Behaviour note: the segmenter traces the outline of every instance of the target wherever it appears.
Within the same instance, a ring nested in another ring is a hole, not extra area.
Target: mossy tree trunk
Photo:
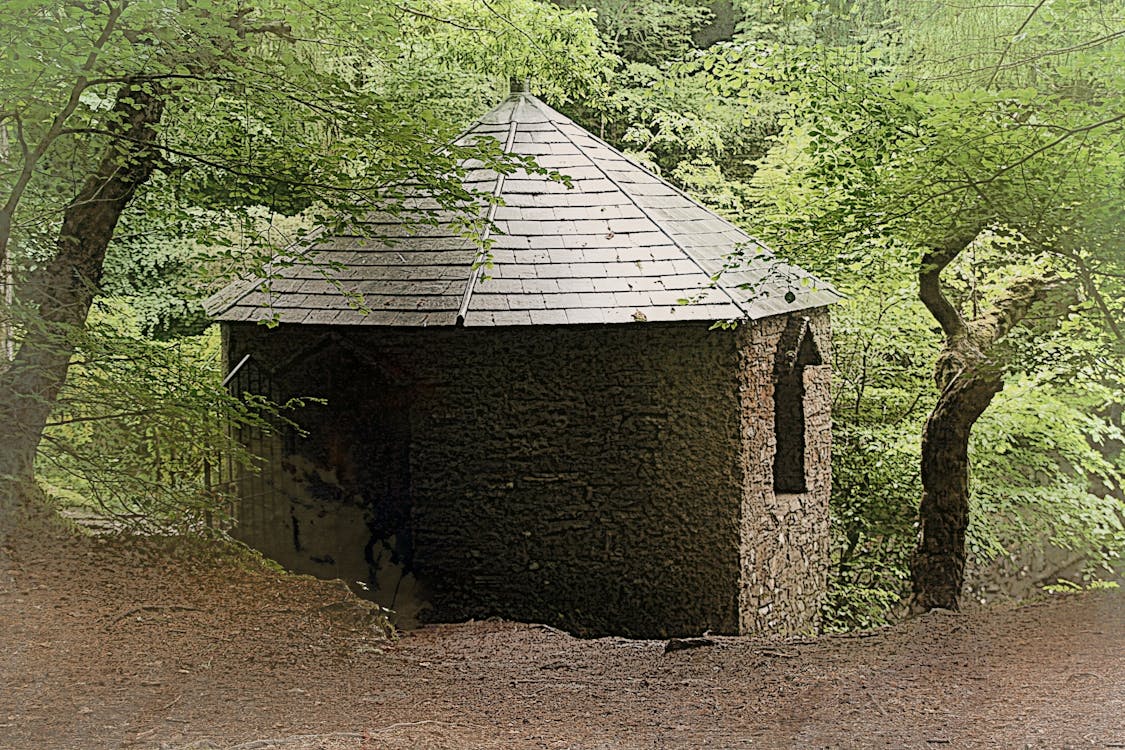
[[[18,290],[17,304],[32,312],[12,363],[0,375],[0,477],[15,481],[14,487],[33,478],[35,455],[75,351],[75,333],[83,328],[101,279],[107,248],[121,216],[138,188],[150,178],[159,160],[154,139],[164,108],[163,90],[156,84],[125,81],[119,89],[112,112],[105,122],[112,132],[96,167],[64,210],[53,261],[31,273]],[[0,495],[0,505],[17,505],[19,493],[9,488]]]
[[[969,518],[969,440],[972,427],[1004,384],[995,371],[983,368],[975,371],[963,371],[944,388],[924,427],[922,442],[921,476],[923,489],[920,511],[921,537],[912,562],[912,572],[917,608],[924,610],[935,608],[957,609],[963,581],[966,557],[966,534]]]
[[[923,491],[919,510],[920,538],[912,559],[913,609],[923,611],[938,608],[958,610],[964,579],[970,494],[969,442],[973,426],[1001,390],[1007,365],[999,344],[1027,315],[1032,306],[1060,293],[1068,303],[1074,290],[1051,273],[1014,280],[990,308],[974,318],[966,320],[944,293],[940,273],[973,243],[986,224],[982,222],[968,222],[934,245],[923,257],[919,272],[920,298],[941,326],[946,341],[935,368],[935,380],[940,398],[928,418],[923,433],[921,467]],[[1049,318],[1057,322],[1062,315]]]

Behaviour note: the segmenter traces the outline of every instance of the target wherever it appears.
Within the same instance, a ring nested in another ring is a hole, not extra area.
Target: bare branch
[[[1068,47],[1054,49],[1042,52],[1009,62],[997,66],[1002,70],[1017,68],[1047,57],[1063,56],[1072,53],[1094,48],[1125,36],[1125,30],[1117,31]],[[992,69],[993,65],[983,68],[977,68],[940,75],[925,77],[921,80],[934,81],[946,80],[966,77]]]
[[[1047,0],[1039,0],[1015,32],[1009,38],[1004,48],[1001,52],[989,78],[985,86],[986,89],[992,88],[1001,69],[1004,61],[1014,44],[1016,39],[1023,31],[1042,7],[1047,3]]]
[[[981,182],[988,182],[997,179],[1004,174],[1026,163],[1037,156],[1053,148],[1073,136],[1087,133],[1099,128],[1119,122],[1125,121],[1125,112],[1090,124],[1065,130],[1059,137],[1028,153],[1016,161],[1001,168]]]
[[[532,47],[542,52],[546,52],[528,32],[517,25],[510,19],[491,6],[487,0],[479,0],[484,7],[499,19],[513,29],[518,33],[523,36],[531,43]]]
[[[1125,120],[1125,112],[1103,120],[1074,128],[1064,129],[1059,137],[1027,154],[1015,161],[1000,168],[991,174],[978,180],[960,181],[944,181],[951,186],[922,197],[913,204],[906,206],[903,210],[888,214],[883,217],[883,222],[887,223],[910,216],[930,204],[940,199],[954,195],[968,189],[978,193],[981,185],[985,185],[998,179],[1008,172],[1030,161],[1039,155],[1057,146],[1073,136],[1088,133],[1099,128]],[[936,180],[932,184],[940,182]]]
[[[404,13],[463,30],[478,33],[483,32],[488,33],[492,33],[489,28],[469,26],[451,19],[439,17],[401,4],[395,4],[394,7]]]

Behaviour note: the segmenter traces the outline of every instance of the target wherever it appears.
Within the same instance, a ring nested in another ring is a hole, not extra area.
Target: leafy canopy
[[[269,0],[249,6],[232,0],[111,0],[60,3],[39,1],[0,4],[0,231],[0,258],[12,264],[18,298],[26,280],[41,278],[54,257],[63,213],[105,155],[135,153],[118,105],[142,94],[164,102],[153,146],[156,171],[135,192],[117,223],[105,260],[70,270],[101,293],[93,324],[46,332],[39,310],[16,303],[1,312],[17,341],[35,331],[43,345],[76,354],[75,366],[49,426],[42,458],[92,491],[153,503],[157,485],[181,493],[184,507],[193,507],[184,492],[200,489],[199,456],[230,449],[219,426],[223,419],[259,428],[256,416],[219,397],[215,351],[188,339],[156,344],[141,334],[172,338],[202,329],[198,300],[235,273],[263,269],[267,262],[306,262],[284,248],[316,222],[331,227],[360,220],[372,207],[399,212],[419,187],[472,223],[480,197],[467,191],[457,177],[469,156],[505,172],[518,166],[493,144],[449,145],[465,121],[506,89],[508,76],[535,76],[559,99],[597,86],[601,49],[588,15],[526,0],[445,3]],[[171,483],[167,467],[143,451],[157,447],[184,460]]]

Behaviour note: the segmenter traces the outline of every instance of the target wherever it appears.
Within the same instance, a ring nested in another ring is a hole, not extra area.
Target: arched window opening
[[[776,450],[774,460],[774,488],[776,493],[801,493],[807,491],[805,456],[805,401],[804,370],[806,366],[823,364],[811,332],[808,318],[790,318],[779,344],[774,375],[774,422]]]

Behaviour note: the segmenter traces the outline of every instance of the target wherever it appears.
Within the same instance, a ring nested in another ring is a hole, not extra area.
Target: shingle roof
[[[307,241],[308,264],[279,263],[264,280],[244,280],[231,284],[206,302],[207,311],[220,321],[253,321],[273,318],[281,322],[416,326],[435,325],[524,325],[686,320],[752,319],[830,304],[840,297],[830,286],[779,260],[755,240],[527,92],[513,94],[476,123],[461,140],[493,137],[510,153],[533,156],[539,165],[569,176],[571,187],[545,175],[519,171],[505,176],[486,169],[469,169],[466,186],[503,199],[491,209],[490,267],[481,267],[481,242],[461,236],[450,214],[424,196],[414,200],[413,208],[434,223],[404,222],[401,217],[374,213],[354,235],[312,235]],[[737,248],[745,262],[713,279]]]

